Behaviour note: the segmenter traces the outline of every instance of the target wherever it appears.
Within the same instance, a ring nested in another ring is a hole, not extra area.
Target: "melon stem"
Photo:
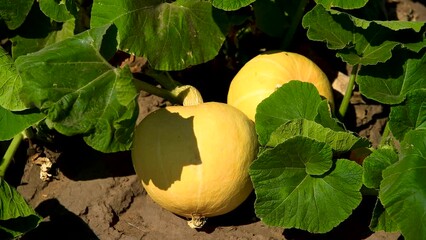
[[[148,83],[137,79],[133,79],[133,83],[138,91],[144,91],[163,98],[169,101],[173,104],[177,104],[185,106],[189,106],[196,105],[203,103],[202,97],[199,91],[195,87],[188,85],[183,85],[172,78],[169,73],[155,70],[151,69],[147,69],[144,74],[151,77],[157,82],[164,88],[161,88]]]
[[[15,135],[10,144],[3,157],[1,162],[0,163],[0,178],[4,178],[6,171],[12,160],[15,154],[23,139],[24,135],[22,133],[18,133],[20,134]]]
[[[183,103],[182,99],[180,99],[177,95],[172,93],[171,91],[155,86],[141,80],[140,80],[133,78],[133,82],[138,92],[142,90],[151,94],[158,96],[167,100],[174,104],[178,104],[182,105]]]
[[[348,87],[347,85],[346,91],[339,109],[339,116],[342,120],[343,119],[347,111],[355,84],[356,79],[358,74],[359,68],[360,70],[360,65],[357,64],[353,66],[349,80]]]
[[[206,218],[203,216],[199,214],[192,214],[191,220],[188,221],[188,224],[191,228],[196,229],[202,228],[206,222]]]

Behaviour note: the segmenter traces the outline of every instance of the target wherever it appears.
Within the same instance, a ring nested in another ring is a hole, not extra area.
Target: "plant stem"
[[[294,37],[294,35],[299,25],[304,14],[305,8],[309,1],[310,0],[300,0],[297,9],[296,13],[293,16],[291,20],[291,24],[289,28],[285,34],[285,36],[281,44],[281,49],[286,50],[290,45]]]
[[[143,81],[137,79],[133,79],[133,82],[135,86],[138,91],[142,90],[144,91],[163,98],[173,103],[182,105],[182,100],[168,90],[157,87]]]
[[[343,99],[339,109],[339,115],[341,119],[344,118],[345,115],[347,111],[349,105],[353,90],[360,66],[360,65],[357,64],[353,66],[350,76],[348,85]]]
[[[15,136],[14,137],[11,142],[3,157],[2,161],[0,163],[0,178],[4,178],[6,171],[12,160],[14,155],[23,139],[23,135],[24,134],[20,133]]]
[[[175,89],[177,87],[181,86],[181,84],[172,79],[172,78],[168,72],[159,71],[152,69],[147,69],[144,73],[148,76],[152,77],[153,78],[161,85],[166,89],[171,90]]]

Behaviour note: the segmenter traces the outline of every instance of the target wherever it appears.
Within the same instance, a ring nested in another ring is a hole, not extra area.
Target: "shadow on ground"
[[[45,219],[37,228],[29,232],[22,237],[21,240],[36,240],[34,239],[53,240],[59,239],[66,240],[97,240],[99,239],[84,221],[79,217],[65,208],[57,199],[48,199],[38,205],[34,210]]]

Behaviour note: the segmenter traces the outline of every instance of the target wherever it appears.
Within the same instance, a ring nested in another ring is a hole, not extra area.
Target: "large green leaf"
[[[4,179],[0,178],[0,239],[10,239],[15,238],[32,229],[37,227],[40,222],[41,222],[42,218],[27,204],[25,200],[14,188],[7,184],[7,183]]]
[[[312,40],[326,42],[329,49],[342,49],[347,46],[351,43],[353,39],[353,35],[355,31],[352,21],[344,14],[332,14],[320,5],[318,5],[311,10],[303,16],[302,23],[303,27],[308,29],[307,34],[308,38]]]
[[[372,25],[376,24],[385,27],[390,30],[396,31],[403,30],[412,30],[415,32],[419,33],[426,24],[425,22],[417,21],[408,21],[390,20],[386,21],[374,20],[368,20],[362,19],[346,13],[336,10],[332,10],[328,9],[328,11],[332,14],[339,15],[343,15],[347,17],[347,18],[351,20],[354,26],[359,27],[363,29],[367,29]],[[329,0],[324,0],[327,1]]]
[[[217,8],[229,11],[233,10],[237,10],[250,4],[256,1],[254,0],[211,0],[213,6]]]
[[[370,146],[368,140],[364,138],[360,138],[354,135],[349,132],[341,131],[334,131],[319,124],[313,121],[304,119],[294,119],[296,120],[291,120],[285,123],[276,129],[271,135],[270,139],[266,145],[269,147],[274,147],[292,137],[297,136],[303,136],[308,137],[320,142],[328,144],[334,151],[341,152],[345,152],[357,148]]]
[[[385,62],[392,57],[392,50],[400,43],[388,39],[392,39],[393,31],[383,27],[376,24],[371,24],[366,30],[354,29],[355,31],[353,34],[353,47],[347,47],[341,50],[337,54],[337,56],[341,57],[344,61],[352,65],[358,64],[365,65],[374,65],[381,62]]]
[[[390,129],[392,133],[398,140],[402,140],[406,132],[410,130],[419,129],[426,129],[426,88],[412,91],[407,94],[406,99],[402,104],[395,106],[391,108],[389,124]]]
[[[317,90],[313,84],[299,81],[291,81],[283,85],[257,106],[255,118],[256,126],[256,130],[259,136],[259,142],[264,146],[268,141],[272,132],[284,123],[292,119],[299,119],[303,118],[309,120],[314,120],[318,113],[318,108],[321,102],[327,100],[322,100]]]
[[[419,57],[413,57],[402,50],[397,52],[396,51],[396,56],[386,63],[378,64],[374,66],[365,66],[360,69],[357,80],[361,93],[367,97],[385,104],[394,104],[401,103],[405,98],[405,96],[409,91],[417,89],[426,88],[426,54],[424,53]]]
[[[370,188],[374,188],[378,189],[380,185],[382,178],[382,171],[394,163],[398,161],[398,155],[392,147],[388,146],[384,146],[375,150],[368,156],[364,159],[363,164],[364,169],[363,176],[363,182],[366,187]]]
[[[37,111],[32,110],[28,110],[19,112],[12,112],[4,108],[0,107],[0,141],[13,139],[12,138],[16,135],[34,124],[35,124],[44,118],[44,115]]]
[[[4,49],[0,47],[0,106],[9,110],[14,111],[19,111],[27,109],[27,108],[20,98],[19,95],[20,89],[21,91],[22,83],[21,78],[17,70],[13,61]]]
[[[383,171],[383,178],[380,187],[379,197],[386,210],[389,215],[397,224],[405,239],[426,239],[426,223],[425,219],[426,205],[426,183],[425,179],[426,173],[426,130],[414,130],[407,133],[404,139],[401,143],[401,156],[400,160]]]
[[[38,51],[49,45],[63,40],[70,37],[74,36],[75,23],[75,19],[71,18],[63,23],[48,23],[49,25],[44,27],[49,29],[49,33],[45,36],[33,38],[31,37],[16,36],[11,39],[13,43],[12,51],[12,55],[14,59],[22,55],[26,55],[26,54]]]
[[[354,162],[346,160],[337,160],[334,166],[325,174],[318,176],[313,176],[308,174],[304,163],[314,156],[316,162],[325,164],[331,161],[331,156],[328,152],[332,149],[325,144],[303,137],[294,137],[278,145],[274,148],[263,152],[252,164],[250,170],[250,175],[253,182],[256,195],[255,210],[258,217],[267,224],[288,228],[294,227],[316,233],[322,233],[327,232],[347,218],[359,204],[362,198],[360,191],[362,184],[362,167]],[[327,149],[326,154],[322,149]],[[323,148],[318,150],[319,145]]]
[[[72,13],[76,13],[77,12],[76,5],[74,1],[74,0],[38,0],[41,11],[48,16],[48,17],[57,22],[64,22],[74,17]]]
[[[315,0],[316,3],[319,4],[323,5],[326,8],[330,8],[335,7],[345,9],[353,9],[360,8],[366,5],[368,1],[369,0],[350,0],[352,1],[344,0]]]
[[[161,70],[180,70],[190,66],[206,62],[214,58],[218,53],[225,39],[225,35],[220,27],[222,22],[225,22],[225,16],[218,11],[213,9],[211,4],[207,1],[197,0],[179,0],[171,2],[167,2],[160,0],[139,1],[127,0],[120,1],[112,0],[94,0],[91,16],[91,26],[94,27],[110,23],[115,24],[118,30],[118,42],[120,49],[134,54],[138,56],[145,56],[154,68]]]
[[[26,17],[30,11],[32,6],[34,2],[34,0],[0,0],[0,19],[4,20],[9,29],[16,29],[24,22]]]
[[[136,91],[132,81],[132,75],[129,69],[114,69],[100,54],[102,39],[109,26],[92,29],[60,42],[50,45],[35,53],[19,57],[16,61],[16,65],[22,77],[22,99],[27,103],[39,108],[47,117],[47,123],[63,134],[67,135],[84,134],[85,141],[95,149],[105,152],[125,151],[130,148],[137,110],[135,101]]]
[[[330,9],[326,9],[321,5],[317,5],[304,16],[302,23],[303,27],[308,29],[308,36],[311,40],[322,41],[326,42],[329,49],[338,49],[337,55],[350,64],[373,65],[389,60],[392,56],[392,50],[397,46],[405,47],[410,50],[417,52],[426,47],[424,44],[425,40],[425,36],[421,31],[426,24],[422,22],[401,23],[400,21],[369,21],[355,17],[347,13]]]

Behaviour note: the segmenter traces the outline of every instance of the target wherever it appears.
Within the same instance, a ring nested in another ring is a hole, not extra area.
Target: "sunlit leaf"
[[[260,103],[257,107],[255,118],[256,126],[256,130],[259,136],[259,142],[264,146],[268,141],[272,132],[288,120],[304,118],[310,120],[314,120],[318,113],[318,107],[323,100],[322,99],[314,85],[309,83],[297,81],[291,81],[282,86]],[[304,96],[301,100],[300,96]]]
[[[26,202],[24,198],[17,192],[15,188],[11,187],[3,178],[0,178],[0,204],[1,208],[0,215],[0,237],[3,239],[11,239],[15,238],[32,229],[36,228],[42,219]]]
[[[287,228],[294,227],[316,233],[328,232],[348,217],[361,201],[360,189],[362,185],[361,177],[363,168],[354,162],[342,159],[337,161],[331,171],[321,176],[312,176],[307,173],[304,165],[300,158],[295,156],[299,153],[304,157],[309,156],[312,149],[309,145],[301,145],[302,141],[292,140],[301,138],[295,137],[270,150],[266,150],[253,163],[250,170],[250,175],[254,185],[256,196],[255,210],[258,217],[267,224]],[[330,161],[332,157],[320,153],[315,154],[319,161]],[[294,147],[301,147],[305,147],[300,152],[294,151]]]
[[[63,22],[68,20],[75,17],[71,14],[71,12],[76,13],[77,9],[74,0],[38,0],[41,11],[45,14],[50,18],[57,22]]]
[[[9,110],[14,111],[19,111],[27,109],[25,105],[21,100],[19,96],[22,85],[21,78],[17,70],[13,61],[4,49],[0,47],[0,106]]]
[[[107,31],[109,26],[95,28],[54,44],[50,45],[35,53],[19,57],[16,61],[17,68],[21,75],[23,84],[22,91],[22,98],[25,102],[39,108],[47,117],[46,122],[62,134],[69,135],[83,134],[87,143],[95,149],[105,152],[111,152],[128,150],[131,146],[133,130],[137,111],[135,99],[136,91],[132,81],[132,75],[129,69],[115,69],[103,58],[100,52],[103,37]]]
[[[302,21],[303,27],[308,29],[308,38],[312,40],[326,42],[328,48],[337,50],[337,56],[341,57],[344,61],[352,65],[358,64],[365,65],[373,65],[387,61],[393,56],[391,51],[398,46],[405,47],[412,51],[417,52],[426,47],[423,43],[425,42],[425,37],[421,30],[425,27],[426,23],[422,22],[411,22],[403,23],[399,21],[370,21],[358,18],[341,11],[325,8],[321,5],[317,5],[305,15]]]
[[[272,133],[267,146],[274,147],[280,143],[286,141],[286,140],[295,136],[303,136],[308,137],[317,141],[328,144],[334,151],[341,152],[345,152],[357,148],[370,146],[368,140],[364,138],[360,138],[354,135],[349,132],[341,131],[334,131],[319,124],[313,121],[308,120],[304,119],[297,119],[295,120],[291,120],[285,123],[279,127]]]
[[[121,1],[111,0],[94,0],[91,16],[91,26],[95,27],[107,24],[115,24],[118,30],[118,43],[120,49],[138,56],[145,56],[153,67],[160,70],[180,70],[190,66],[206,62],[214,58],[218,53],[225,39],[225,35],[221,26],[226,23],[226,18],[219,10],[215,10],[208,1],[194,0],[179,0],[171,2],[165,2],[161,0],[140,1],[126,0]]]
[[[398,156],[394,149],[388,146],[383,147],[375,150],[368,156],[364,159],[363,164],[364,169],[363,178],[363,182],[366,187],[370,188],[374,188],[378,189],[380,185],[382,178],[382,171],[397,161],[398,161]]]
[[[354,9],[363,7],[369,1],[367,0],[353,0],[349,1],[345,0],[315,0],[315,2],[322,5],[326,8],[330,8],[335,7],[345,9]]]
[[[406,132],[410,130],[419,129],[426,129],[426,89],[419,89],[410,92],[407,94],[406,99],[402,104],[392,107],[390,114],[389,126],[393,134],[397,139],[402,140]]]
[[[400,103],[404,100],[407,93],[412,90],[426,88],[426,53],[418,57],[413,57],[402,51],[398,51],[396,56],[386,63],[378,64],[374,66],[365,66],[361,68],[357,80],[362,94],[371,99],[387,104],[395,104]]]
[[[424,179],[426,175],[426,130],[414,130],[407,133],[401,145],[402,156],[400,160],[383,171],[383,178],[380,187],[379,197],[386,210],[389,215],[397,224],[405,239],[426,239],[426,221],[424,221],[426,209],[426,182]]]
[[[250,4],[251,3],[255,2],[255,0],[212,0],[212,5],[217,8],[229,11],[232,10],[237,10]]]

